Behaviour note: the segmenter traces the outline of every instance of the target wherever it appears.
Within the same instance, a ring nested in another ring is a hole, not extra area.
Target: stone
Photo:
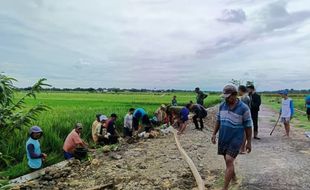
[[[101,163],[100,162],[98,159],[93,159],[91,162],[91,165],[93,166],[97,166]]]
[[[147,180],[143,180],[139,183],[144,186],[148,184],[148,181]]]

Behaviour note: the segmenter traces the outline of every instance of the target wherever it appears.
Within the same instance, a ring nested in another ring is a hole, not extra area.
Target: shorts
[[[284,123],[290,123],[291,118],[289,117],[281,117],[281,122]]]
[[[65,152],[64,150],[64,157],[67,161],[68,160],[74,157],[73,154],[72,154],[68,152]]]
[[[307,111],[307,115],[310,115],[310,108],[307,108],[306,113]]]
[[[228,155],[234,158],[236,158],[238,155],[240,151],[241,146],[240,144],[240,147],[235,149],[236,148],[232,148],[232,146],[226,145],[222,143],[219,142],[218,145],[218,154],[220,155],[224,155],[222,156]]]

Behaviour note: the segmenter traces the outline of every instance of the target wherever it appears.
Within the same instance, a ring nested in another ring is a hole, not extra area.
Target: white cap
[[[99,120],[100,122],[108,120],[107,116],[103,115],[102,114],[99,118]]]

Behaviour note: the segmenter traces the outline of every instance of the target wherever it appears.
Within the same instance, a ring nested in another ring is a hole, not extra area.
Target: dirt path
[[[259,114],[260,115],[259,124],[259,135],[262,139],[260,141],[254,140],[252,146],[253,150],[251,154],[245,156],[241,155],[238,156],[237,165],[237,169],[242,178],[242,189],[259,190],[306,190],[310,189],[310,139],[305,137],[304,130],[294,127],[291,129],[292,133],[290,139],[282,137],[284,133],[284,128],[279,126],[277,127],[272,136],[269,135],[272,128],[278,115],[273,111],[267,107],[263,106]]]
[[[83,163],[75,161],[61,170],[51,171],[41,178],[20,186],[25,189],[85,189],[99,185],[106,184],[112,184],[105,189],[142,190],[155,189],[160,190],[171,189],[175,190],[179,189],[188,190],[196,188],[196,184],[189,168],[186,163],[182,158],[176,147],[172,134],[158,137],[159,138],[141,140],[137,143],[123,145],[117,152],[109,153],[105,153],[100,149],[94,154],[90,160]],[[253,151],[251,154],[238,156],[236,168],[237,170],[237,175],[241,177],[242,187],[236,187],[233,189],[265,190],[310,189],[310,153],[309,149],[310,145],[310,140],[305,138],[302,130],[293,128],[292,139],[289,140],[282,138],[283,129],[276,129],[273,136],[269,136],[270,131],[276,114],[264,106],[260,114],[260,131],[261,141],[253,141]],[[193,125],[189,126],[185,134],[180,137],[181,144],[188,154],[192,159],[205,182],[207,189],[213,190],[218,190],[222,182],[223,176],[224,162],[222,156],[217,156],[217,146],[210,143],[210,137],[214,126],[216,107],[209,111],[208,117],[205,123],[207,129],[202,132],[193,129]],[[120,156],[113,156],[115,154]]]

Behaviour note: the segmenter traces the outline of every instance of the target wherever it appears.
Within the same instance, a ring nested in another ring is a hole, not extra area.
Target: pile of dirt
[[[61,169],[49,170],[40,178],[21,185],[14,189],[66,189],[86,189],[97,186],[104,185],[101,189],[146,189],[156,189],[160,190],[165,189],[196,189],[196,182],[187,164],[181,156],[177,148],[172,134],[166,135],[161,135],[153,139],[140,139],[137,143],[129,144],[124,144],[112,152],[106,151],[105,148],[99,149],[90,157],[88,161],[81,162],[77,160],[73,160],[65,167]],[[209,114],[205,121],[206,129],[202,131],[195,130],[192,124],[188,127],[185,135],[180,136],[181,145],[192,159],[205,182],[207,189],[214,189],[220,175],[222,161],[216,154],[216,147],[210,143],[211,132],[215,123],[215,116],[216,108],[209,109]]]

